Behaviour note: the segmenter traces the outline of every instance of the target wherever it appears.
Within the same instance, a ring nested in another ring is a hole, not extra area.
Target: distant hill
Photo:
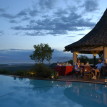
[[[62,62],[67,61],[71,59],[72,59],[72,54],[70,53],[57,50],[54,50],[53,55],[52,62]]]
[[[0,50],[0,64],[9,64],[20,63],[18,64],[23,63],[33,63],[35,62],[31,60],[29,56],[30,55],[32,54],[33,50],[25,50],[15,49],[12,49],[8,50]],[[72,57],[71,58],[72,54],[71,53],[67,53],[62,51],[56,50],[54,50],[53,55],[53,59],[52,57],[51,63],[56,62],[62,62],[70,60]]]

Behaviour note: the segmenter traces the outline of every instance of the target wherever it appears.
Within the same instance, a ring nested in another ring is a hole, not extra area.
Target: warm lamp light
[[[98,54],[94,53],[93,56],[96,56]]]
[[[77,56],[79,53],[79,52],[75,52]]]

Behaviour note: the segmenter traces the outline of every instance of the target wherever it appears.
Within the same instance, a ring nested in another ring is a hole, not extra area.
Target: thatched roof
[[[65,47],[65,50],[68,51],[77,51],[75,50],[79,51],[78,50],[82,51],[80,50],[84,51],[84,50],[88,52],[89,50],[90,49],[103,46],[107,46],[107,8],[100,20],[92,30],[81,39],[80,40],[69,45]]]

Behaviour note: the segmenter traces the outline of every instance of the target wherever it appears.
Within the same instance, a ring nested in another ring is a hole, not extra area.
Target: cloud
[[[29,9],[26,9],[22,10],[19,12],[13,15],[13,14],[5,12],[7,11],[2,11],[2,14],[1,12],[0,17],[2,17],[8,19],[9,19],[10,23],[14,21],[10,21],[13,20],[14,20],[22,18],[27,18],[28,15],[30,10]]]
[[[1,12],[0,17],[2,17],[13,20],[13,19],[17,18],[18,19],[23,17],[24,20],[26,18],[24,17],[30,16],[28,17],[33,17],[38,15],[39,14],[43,13],[45,11],[46,13],[46,10],[52,9],[54,5],[57,0],[52,1],[54,0],[35,0],[37,1],[33,2],[32,6],[30,9],[29,7],[20,11],[14,15],[11,13],[11,14],[5,11],[4,9],[0,8],[0,14]]]
[[[85,30],[82,28],[86,27],[90,28],[94,26],[95,24],[93,21],[92,23],[90,18],[90,20],[83,17],[84,12],[82,14],[78,12],[82,8],[89,12],[91,11],[95,11],[98,7],[98,5],[96,1],[94,0],[85,0],[81,3],[80,1],[80,0],[75,1],[76,0],[73,0],[71,3],[71,0],[67,0],[70,1],[66,3],[66,0],[61,0],[63,1],[57,0],[36,0],[34,4],[33,4],[31,8],[24,9],[15,14],[16,15],[10,14],[5,11],[0,14],[0,16],[8,19],[11,24],[15,24],[11,27],[13,30],[26,32],[25,35],[33,36],[48,35],[55,35],[53,36],[60,35],[64,35],[68,33],[68,31],[74,31]],[[78,5],[75,6],[74,7],[73,2],[74,2]],[[82,4],[79,10],[80,3],[81,5]],[[76,3],[79,2],[78,4]],[[27,23],[24,23],[25,22]]]
[[[64,10],[58,10],[58,11],[54,13],[54,17],[52,18],[48,16],[45,16],[44,19],[38,20],[30,20],[28,24],[25,26],[16,26],[12,27],[12,29],[17,30],[22,30],[35,31],[33,30],[38,31],[36,34],[37,36],[37,34],[40,35],[43,30],[48,31],[44,33],[41,34],[49,34],[53,35],[60,34],[67,34],[67,31],[74,31],[83,30],[83,27],[92,27],[96,24],[90,21],[92,20],[86,19],[84,19],[83,20],[82,15],[77,14],[77,13],[72,10],[73,11],[67,12],[66,9],[64,13]],[[61,13],[62,14],[57,14],[57,13]],[[30,34],[28,35],[32,35],[34,34]]]
[[[68,13],[68,11],[64,9],[58,9],[55,13],[56,16],[61,16],[69,14]]]
[[[18,22],[25,21],[27,21],[31,19],[32,17],[37,16],[37,14],[40,12],[35,9],[26,9],[22,10],[17,13],[13,15],[12,13],[7,13],[9,12],[3,11],[1,8],[0,10],[0,17],[2,17],[8,19],[10,23],[15,23],[19,21],[16,20],[21,20]]]
[[[13,19],[8,22],[12,23],[16,23],[15,24],[19,22]]]
[[[85,11],[90,12],[98,10],[98,1],[96,0],[85,0],[84,4],[82,5],[85,9]]]
[[[44,36],[45,34],[41,31],[34,31],[32,32],[26,32],[25,35],[30,36]]]
[[[1,8],[0,9],[0,13],[6,12],[5,11],[5,9]]]
[[[68,33],[67,32],[66,30],[48,30],[50,31],[46,30],[36,30],[38,31],[26,32],[25,35],[32,36],[44,36],[48,35],[59,36],[60,33],[60,35],[63,34],[63,35]]]
[[[56,36],[59,34],[61,35],[62,33],[63,35],[68,33],[67,32],[66,30],[52,30],[50,31],[46,34],[50,34]]]
[[[79,34],[77,34],[81,36],[82,35],[82,36],[86,34]]]
[[[32,17],[37,15],[38,13],[38,11],[36,10],[30,10],[29,13],[30,17],[31,15]]]
[[[3,36],[4,34],[4,32],[2,31],[0,31],[0,36]]]
[[[43,9],[52,9],[56,1],[57,0],[39,0],[38,3],[40,8]]]
[[[0,13],[0,16],[8,19],[12,19],[16,18],[16,16],[11,14],[6,13],[2,13],[1,15]]]
[[[77,37],[75,36],[66,36],[69,37]]]
[[[27,14],[27,10],[23,10],[21,11],[15,16],[20,17],[28,15]]]

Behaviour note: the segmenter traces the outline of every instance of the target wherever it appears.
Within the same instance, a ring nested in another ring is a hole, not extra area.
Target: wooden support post
[[[94,61],[93,62],[94,67],[96,64],[96,55],[98,54],[94,53],[93,56]]]
[[[73,64],[74,66],[77,62],[77,52],[73,52]]]
[[[96,56],[94,56],[94,67],[96,64]]]
[[[107,59],[107,47],[104,47],[104,59]]]

